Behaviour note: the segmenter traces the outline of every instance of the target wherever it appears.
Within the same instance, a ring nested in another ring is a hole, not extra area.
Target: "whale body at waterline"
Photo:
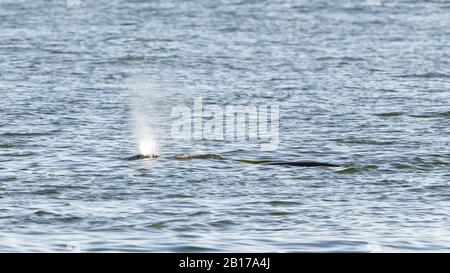
[[[285,166],[304,167],[340,167],[340,166],[335,164],[329,163],[320,162],[310,161],[289,161],[283,162],[271,161],[273,162],[261,163],[264,165],[280,165]]]
[[[230,159],[214,154],[208,153],[210,154],[199,154],[195,155],[187,154],[179,154],[172,157],[173,159],[178,160],[208,159],[215,160],[222,160],[243,163],[249,164],[268,165],[293,166],[294,167],[341,167],[336,164],[330,163],[311,161],[286,161],[264,160],[252,160],[234,159]],[[127,160],[145,160],[156,159],[160,156],[154,154],[146,155],[139,154],[131,157],[125,158]]]
[[[155,159],[159,157],[160,156],[156,155],[152,154],[153,155],[147,155],[140,154],[133,156],[132,156],[124,159],[127,160],[138,160]]]

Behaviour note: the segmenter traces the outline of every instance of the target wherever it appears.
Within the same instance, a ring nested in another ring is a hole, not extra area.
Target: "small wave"
[[[12,153],[0,154],[1,156],[8,157],[21,157],[34,155],[34,153],[32,152],[25,152],[21,151],[21,152]]]
[[[411,74],[399,75],[395,77],[402,78],[450,78],[450,75],[442,73],[436,72],[426,72],[428,73],[416,74]]]
[[[386,140],[382,141],[384,140],[363,139],[355,139],[341,140],[337,139],[336,141],[342,143],[347,144],[351,144],[370,145],[392,145],[397,143],[394,141]]]
[[[8,177],[4,177],[0,178],[0,182],[9,182],[17,180],[17,177],[13,176],[6,176]]]
[[[384,112],[382,113],[378,113],[374,114],[375,116],[384,117],[394,117],[401,116],[405,113],[401,112]]]
[[[298,4],[300,5],[294,5],[290,8],[292,9],[299,13],[307,13],[312,11],[314,9],[308,6],[310,5],[304,5]]]
[[[230,32],[228,33],[238,32],[239,30],[239,28],[237,27],[226,27],[219,29],[219,31],[224,32]]]
[[[426,112],[419,114],[408,115],[411,117],[418,118],[426,118],[443,117],[450,117],[450,111],[446,111],[444,112]]]
[[[358,57],[353,57],[349,56],[339,57],[327,56],[323,56],[325,57],[320,57],[316,58],[316,60],[321,61],[333,61],[350,62],[356,62],[365,61],[366,59]]]
[[[160,229],[166,226],[167,226],[168,221],[160,221],[147,225],[147,227],[156,229]]]
[[[413,168],[413,166],[405,163],[394,163],[393,166],[395,169],[406,169]]]
[[[356,173],[365,172],[378,169],[378,166],[374,165],[369,165],[361,167],[356,167],[352,166],[341,169],[336,171],[336,173],[343,174],[352,174]]]
[[[296,201],[277,200],[273,200],[266,203],[272,206],[290,206],[301,205],[301,203]]]
[[[216,252],[221,250],[218,248],[203,247],[199,246],[189,245],[185,245],[181,246],[178,246],[170,249],[170,251],[177,252]]]
[[[193,196],[192,195],[180,194],[170,194],[166,197],[169,198],[183,199],[188,198],[193,198]]]
[[[137,61],[142,61],[146,59],[142,56],[129,55],[122,57],[118,58],[119,63],[123,63]]]
[[[2,136],[13,137],[20,137],[37,136],[41,136],[50,135],[54,133],[61,131],[59,130],[51,130],[53,131],[41,132],[7,132],[2,134]]]
[[[0,144],[0,148],[10,148],[13,146],[10,144]]]
[[[35,212],[34,211],[34,215],[41,216],[51,215],[52,216],[59,216],[59,214],[57,214],[49,212],[43,210],[39,210]]]
[[[58,190],[54,189],[45,189],[41,190],[38,190],[34,192],[33,193],[33,194],[40,195],[54,195],[59,193]]]
[[[296,213],[291,212],[281,211],[272,211],[274,212],[269,212],[269,215],[274,216],[283,216],[295,214]]]
[[[210,225],[216,227],[220,227],[232,225],[236,224],[232,221],[228,220],[216,220],[218,221],[213,221],[208,223],[208,225]]]
[[[43,51],[45,51],[51,54],[55,54],[55,55],[59,54],[64,55],[81,55],[90,53],[88,52],[84,52],[68,51],[61,50],[49,49],[43,49]]]
[[[200,216],[212,214],[210,212],[206,211],[198,211],[190,214],[188,215],[190,216]]]
[[[45,219],[54,221],[58,221],[66,223],[77,222],[81,220],[82,220],[82,218],[78,216],[72,215],[66,215],[68,214],[63,215],[42,210],[36,210],[32,215],[39,217],[34,219],[42,223],[42,220],[37,220],[38,219]],[[46,223],[48,223],[47,220]]]
[[[352,174],[360,172],[361,170],[355,167],[349,167],[347,168],[346,168],[336,171],[336,173],[345,174]]]

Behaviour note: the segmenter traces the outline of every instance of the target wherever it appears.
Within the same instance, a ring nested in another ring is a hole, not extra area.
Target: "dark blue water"
[[[382,6],[370,5],[365,1],[160,1],[118,0],[82,1],[80,6],[69,7],[64,0],[0,0],[0,251],[391,251],[450,251],[450,148],[450,3],[446,1],[387,1]],[[229,143],[221,141],[177,141],[170,137],[170,111],[179,102],[190,106],[196,97],[202,97],[205,103],[220,105],[280,105],[280,146],[275,151],[261,151],[258,143]],[[132,97],[136,88],[142,91],[143,114],[160,148],[158,160],[128,161],[120,159],[138,153],[133,135]],[[298,168],[244,163],[210,159],[174,160],[172,156],[179,153],[200,154],[211,153],[229,158],[257,160],[311,160],[340,163],[340,168]]]

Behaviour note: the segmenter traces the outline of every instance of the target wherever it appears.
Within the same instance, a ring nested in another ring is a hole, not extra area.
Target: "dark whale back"
[[[255,160],[233,159],[229,159],[213,154],[201,154],[197,155],[185,154],[180,154],[172,157],[177,160],[207,159],[216,160],[232,161],[237,162],[249,164],[272,165],[290,166],[299,167],[339,167],[339,165],[329,163],[310,161],[282,161],[260,160]],[[130,157],[124,159],[128,160],[137,160],[154,159],[158,158],[158,155],[145,155],[140,154]]]
[[[150,159],[154,159],[158,157],[158,155],[145,155],[140,154],[133,156],[132,156],[124,159],[129,160],[139,160]]]
[[[234,161],[242,163],[250,164],[267,165],[279,165],[283,166],[304,167],[338,167],[340,166],[332,163],[328,163],[312,161],[283,161],[263,160],[259,160],[235,159]]]
[[[275,162],[263,163],[266,165],[282,165],[286,166],[305,167],[338,167],[340,166],[331,163],[327,163],[310,161],[296,161],[292,162]]]

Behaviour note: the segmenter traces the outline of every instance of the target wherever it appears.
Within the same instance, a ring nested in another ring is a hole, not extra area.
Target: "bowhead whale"
[[[252,164],[269,165],[293,166],[296,167],[339,167],[341,166],[331,163],[320,162],[312,161],[282,161],[260,160],[249,160],[229,159],[213,154],[202,154],[198,155],[182,154],[173,156],[173,159],[180,160],[202,159],[223,160],[227,160],[242,163]],[[155,159],[159,157],[158,155],[145,155],[140,154],[130,157],[124,159],[128,160],[138,160]]]

